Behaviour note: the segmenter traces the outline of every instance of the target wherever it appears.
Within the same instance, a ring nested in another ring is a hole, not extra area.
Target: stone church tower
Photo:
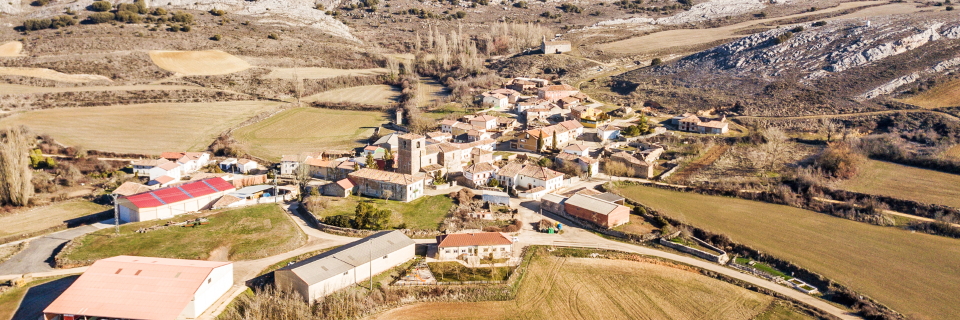
[[[398,172],[413,175],[419,173],[421,168],[421,160],[425,153],[426,142],[425,141],[425,136],[407,133],[398,137],[399,145],[397,162],[398,160]]]

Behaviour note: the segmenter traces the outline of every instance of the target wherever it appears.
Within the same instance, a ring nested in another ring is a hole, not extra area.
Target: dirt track
[[[12,42],[7,42],[0,45],[0,57],[14,57],[21,56],[21,52],[23,47],[21,42],[16,41],[10,41]]]
[[[150,51],[149,54],[153,62],[162,69],[184,75],[217,75],[233,73],[245,70],[252,66],[242,59],[228,53],[218,50],[209,50],[207,51]]]

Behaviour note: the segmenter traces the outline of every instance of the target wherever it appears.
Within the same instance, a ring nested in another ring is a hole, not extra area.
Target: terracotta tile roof
[[[520,93],[512,89],[505,88],[501,88],[499,89],[492,90],[489,92],[504,95],[517,95]]]
[[[430,132],[426,134],[427,136],[428,137],[434,139],[443,138],[447,138],[452,137],[452,134],[451,133],[439,132]]]
[[[478,155],[491,154],[494,152],[486,150],[477,148],[473,148],[473,150],[471,150],[471,155]]]
[[[186,152],[185,155],[186,156],[194,160],[199,160],[204,154],[208,154],[205,152]]]
[[[254,164],[258,163],[254,161],[249,159],[239,159],[237,162],[242,165],[249,163],[254,163]]]
[[[492,172],[497,170],[497,168],[491,164],[489,163],[477,163],[479,164],[474,164],[467,167],[463,169],[464,172],[475,173],[488,172]]]
[[[488,115],[480,115],[470,120],[471,122],[476,121],[481,121],[485,122],[492,121],[496,120],[496,117]]]
[[[228,194],[223,196],[212,205],[212,208],[216,209],[219,208],[223,208],[235,203],[240,201],[243,200],[235,196]]]
[[[185,152],[162,152],[161,154],[161,158],[164,158],[172,161],[175,160],[179,159],[184,156],[185,156]]]
[[[399,138],[409,140],[421,139],[424,138],[422,135],[420,135],[409,133],[405,133],[407,134],[400,135]]]
[[[171,320],[176,319],[192,300],[199,287],[205,282],[215,268],[231,264],[231,262],[220,262],[126,256],[119,256],[96,261],[42,312],[53,314],[71,314],[108,318],[145,319],[158,319]]]
[[[116,194],[123,196],[127,196],[140,193],[146,192],[152,190],[152,188],[142,184],[134,182],[129,181],[122,184],[111,193]]]
[[[596,128],[600,131],[615,131],[620,130],[620,128],[616,126],[612,125],[606,125]]]
[[[311,166],[320,167],[325,167],[329,165],[331,161],[327,160],[324,160],[316,158],[311,158],[304,161],[304,164]]]
[[[562,85],[551,85],[543,87],[541,90],[546,91],[576,91],[578,90],[569,85],[565,84],[560,84]],[[569,42],[563,41],[565,42],[569,44]]]
[[[452,126],[458,123],[459,123],[459,121],[448,119],[440,121],[441,125],[445,125]]]
[[[438,164],[429,164],[429,165],[421,167],[421,171],[426,172],[431,172],[444,169],[442,168],[444,167]]]
[[[176,179],[172,177],[165,175],[158,177],[157,178],[153,180],[157,182],[160,184],[166,184],[175,181]]]
[[[543,167],[532,165],[526,165],[518,174],[525,176],[544,181],[553,179],[558,177],[562,177],[563,173],[558,172],[545,167]]]
[[[382,147],[373,145],[372,145],[364,147],[365,152],[366,151],[375,151],[381,149],[382,149]]]
[[[510,124],[516,122],[516,120],[512,118],[504,117],[498,117],[497,120],[498,124]]]
[[[572,130],[580,128],[583,128],[583,125],[579,122],[575,120],[569,120],[558,123],[557,125],[567,129],[568,130]]]
[[[707,127],[712,128],[723,128],[728,126],[728,124],[724,122],[716,121],[709,121],[711,122],[700,123],[699,126]]]
[[[520,171],[523,170],[524,166],[522,163],[511,162],[498,170],[496,174],[500,176],[513,177],[519,174]]]
[[[445,153],[450,152],[457,151],[461,149],[461,147],[457,144],[446,142],[445,142],[438,145],[440,151]]]
[[[345,190],[351,190],[355,185],[348,179],[343,179],[335,183]]]
[[[426,155],[435,154],[440,152],[440,148],[438,144],[430,144],[432,145],[427,145],[425,148],[425,153]]]
[[[166,162],[168,163],[164,163],[158,166],[160,168],[167,171],[175,169],[179,167],[180,166],[178,163],[172,162]]]
[[[564,151],[583,152],[589,152],[590,148],[590,147],[580,143],[574,143],[576,144],[571,144],[566,147],[563,149]]]
[[[164,158],[161,158],[157,159],[144,159],[136,160],[132,161],[132,164],[138,166],[148,166],[153,167],[162,164],[170,162],[170,161]]]
[[[349,174],[349,177],[379,181],[402,185],[408,185],[420,182],[424,180],[424,178],[406,174],[385,171],[367,168],[363,168],[359,170]]]
[[[478,233],[463,233],[438,236],[438,248],[453,247],[476,246],[505,245],[512,245],[513,243],[511,239],[499,232],[482,232]]]

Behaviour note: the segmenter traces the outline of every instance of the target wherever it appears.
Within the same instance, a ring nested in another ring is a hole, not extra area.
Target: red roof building
[[[473,256],[477,256],[486,258],[492,255],[496,258],[511,257],[513,241],[504,234],[497,232],[481,232],[479,233],[464,233],[443,235],[437,237],[438,247],[438,254],[437,258],[441,260],[460,259]]]
[[[180,318],[197,318],[233,286],[233,266],[231,262],[221,262],[126,256],[118,256],[96,261],[80,277],[43,311],[45,320],[66,320],[99,318],[108,319],[174,320]]]
[[[221,178],[217,177],[192,182],[177,186],[163,188],[120,198],[117,202],[120,219],[125,222],[132,222],[171,218],[176,215],[193,212],[210,208],[215,201],[225,194],[236,190],[235,186]]]

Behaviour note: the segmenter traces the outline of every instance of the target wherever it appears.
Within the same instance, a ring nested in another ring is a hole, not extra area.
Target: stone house
[[[424,195],[424,178],[407,174],[379,170],[367,168],[363,168],[348,175],[348,179],[356,186],[356,193],[375,198],[382,198],[386,195],[385,191],[390,191],[389,199],[398,201],[407,202],[414,200]]]
[[[498,168],[490,163],[481,162],[470,165],[464,168],[463,173],[464,177],[470,185],[471,188],[475,188],[483,186],[487,186],[491,179],[493,179],[494,175]]]
[[[560,99],[572,96],[581,92],[573,87],[569,85],[565,84],[559,85],[551,85],[541,88],[537,89],[537,95],[539,99],[547,100],[551,102],[555,102]]]

